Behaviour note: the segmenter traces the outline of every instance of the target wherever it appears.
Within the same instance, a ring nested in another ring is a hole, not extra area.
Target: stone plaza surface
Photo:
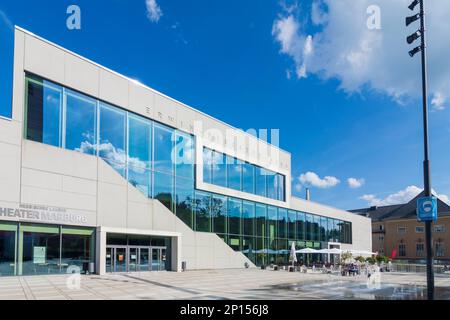
[[[245,300],[272,299],[390,299],[424,299],[426,295],[424,288],[426,281],[425,274],[405,273],[382,273],[379,287],[367,286],[367,276],[362,275],[353,277],[316,273],[305,273],[251,269],[241,270],[220,270],[189,271],[180,273],[170,272],[154,272],[82,276],[78,286],[72,275],[55,275],[12,277],[0,278],[0,300],[20,299],[37,300],[108,300],[125,299],[140,300],[157,299],[161,300],[184,299],[202,300],[207,299],[241,299]],[[436,275],[436,295],[438,299],[450,299],[450,275]]]

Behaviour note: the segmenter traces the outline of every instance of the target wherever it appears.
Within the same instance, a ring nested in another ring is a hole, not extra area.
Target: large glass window
[[[194,185],[193,180],[177,177],[176,180],[176,194],[175,192],[176,198],[175,202],[176,208],[176,215],[185,223],[192,228],[193,226],[193,208],[192,208],[194,196]]]
[[[174,162],[171,160],[174,159],[174,130],[166,126],[159,124],[154,123],[154,149],[153,153],[154,157],[153,164],[155,171],[164,172],[168,173],[173,174],[174,170]]]
[[[12,225],[4,225],[0,223],[0,276],[10,276],[15,274],[15,260],[16,244],[15,246],[16,240],[16,231],[17,227]]]
[[[336,242],[340,242],[340,221],[338,220],[334,220],[334,234],[335,234],[334,238]]]
[[[228,188],[234,189],[240,191],[242,190],[242,162],[239,160],[235,158],[228,156],[226,158],[227,163],[228,181]]]
[[[255,171],[256,177],[256,194],[260,196],[266,197],[267,196],[266,177],[267,176],[266,171],[265,169],[258,167],[256,167],[256,173]]]
[[[151,153],[152,131],[152,122],[144,118],[130,114],[128,118],[128,166],[140,168],[146,168],[151,169]]]
[[[27,76],[26,84],[27,96],[27,113],[26,120],[27,126],[26,137],[30,140],[56,146],[61,146],[61,126],[62,92],[62,87],[32,76]]]
[[[150,197],[152,196],[151,183],[151,152],[152,130],[152,122],[144,118],[130,114],[128,118],[128,181],[146,196]]]
[[[97,101],[86,96],[66,89],[66,98],[65,133],[65,149],[73,150],[92,155],[95,155],[97,150],[96,123]]]
[[[209,232],[211,231],[211,195],[208,193],[197,191],[195,193],[195,204],[194,209],[195,207],[196,227],[196,231]]]
[[[257,249],[256,257],[256,261],[257,265],[263,265],[267,264],[268,258],[267,254],[268,250],[266,243],[267,242],[265,238],[261,237],[257,237],[256,240],[256,251]]]
[[[254,263],[256,263],[256,239],[252,237],[243,237],[242,242],[242,253],[246,256],[247,256],[249,260],[250,260]]]
[[[267,175],[267,179],[266,177],[267,185],[267,197],[273,199],[277,199],[278,186],[277,185],[277,177],[275,173],[271,171],[267,170],[266,169]]]
[[[277,237],[280,238],[286,238],[287,236],[287,229],[286,231],[287,225],[287,209],[282,208],[278,208],[278,233]]]
[[[327,241],[328,227],[327,222],[327,218],[325,217],[320,217],[320,241]]]
[[[229,233],[232,234],[241,234],[241,228],[242,206],[242,200],[232,198],[228,198],[228,211],[229,229]]]
[[[255,215],[255,203],[253,202],[247,201],[243,201],[243,234],[248,235],[254,235]]]
[[[285,178],[283,175],[279,174],[276,175],[277,193],[277,199],[281,201],[285,201]]]
[[[331,218],[327,218],[328,224],[328,230],[327,237],[327,241],[332,242],[334,241],[334,220]]]
[[[227,197],[218,195],[213,195],[212,199],[211,212],[213,220],[213,232],[220,234],[224,234],[227,233]]]
[[[312,240],[314,239],[313,234],[313,219],[311,214],[305,214],[306,222],[306,239],[308,240]]]
[[[312,240],[319,241],[320,239],[320,217],[315,215],[313,215],[313,236]]]
[[[269,239],[269,245],[271,246],[272,241],[277,237],[277,218],[278,220],[277,208],[272,206],[268,206],[267,209],[267,235]]]
[[[252,165],[248,163],[243,163],[242,166],[243,186],[243,192],[251,193],[254,194],[255,192],[255,167]]]
[[[123,176],[125,176],[125,168],[126,156],[125,147],[126,131],[125,133],[126,125],[126,115],[124,111],[114,108],[102,103],[100,106],[100,121],[98,155],[108,163],[112,167]]]
[[[176,152],[175,156],[176,172],[176,176],[194,180],[194,161],[195,157],[194,146],[194,138],[190,135],[176,130]]]
[[[128,169],[128,179],[129,183],[141,192],[147,197],[151,197],[152,195],[151,184],[151,171],[147,169],[140,167],[135,167],[129,166]]]
[[[206,183],[212,183],[212,170],[213,156],[213,152],[211,149],[205,148],[203,150],[203,181]]]
[[[158,172],[154,172],[154,198],[158,200],[170,210],[173,211],[173,204],[174,182],[174,177],[169,174]]]
[[[224,187],[227,187],[227,183],[226,156],[222,153],[215,151],[213,153],[212,174],[212,178],[213,184]]]
[[[27,227],[23,233],[22,271],[22,275],[32,275],[45,274],[60,273],[60,235],[58,227]]]
[[[296,225],[297,215],[296,211],[289,210],[288,213],[288,225],[287,227],[288,231],[288,235],[287,235],[289,239],[296,239]]]
[[[77,266],[82,270],[83,266],[83,263],[92,262],[94,257],[93,250],[94,243],[93,240],[93,230],[87,230],[67,228],[63,228],[62,230],[61,249],[62,247],[61,258],[61,272],[66,272],[66,269],[70,267]]]
[[[266,224],[267,206],[262,204],[257,203],[255,207],[256,213],[256,235],[259,237],[264,237],[267,235]]]
[[[306,235],[305,230],[306,226],[305,213],[301,212],[297,212],[297,239],[302,240],[306,240]]]

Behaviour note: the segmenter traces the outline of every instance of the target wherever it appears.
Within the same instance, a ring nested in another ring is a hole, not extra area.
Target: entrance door
[[[139,248],[135,248],[131,247],[129,248],[128,261],[128,271],[130,272],[134,272],[139,271],[139,265],[138,261],[139,255],[138,257]]]
[[[118,247],[114,248],[114,271],[112,272],[126,272],[127,270],[127,248],[125,247]]]
[[[156,247],[158,248],[153,247],[152,250],[152,266],[151,270],[154,271],[161,271],[166,270],[166,265],[165,267],[166,261],[166,248],[162,247]]]
[[[150,248],[139,248],[139,271],[150,271]]]
[[[114,248],[108,247],[106,249],[106,272],[114,272],[114,259],[113,261],[114,253]]]

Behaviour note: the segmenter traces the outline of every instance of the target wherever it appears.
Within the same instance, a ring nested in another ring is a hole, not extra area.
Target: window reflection
[[[227,187],[227,173],[226,156],[222,153],[215,151],[213,153],[212,174],[212,178],[213,184],[224,187]]]
[[[266,178],[267,174],[265,169],[258,167],[256,167],[256,194],[260,196],[267,197],[267,193]]]
[[[203,181],[206,183],[212,183],[212,170],[213,156],[213,152],[211,149],[205,148],[203,150]]]
[[[297,238],[300,240],[305,240],[306,238],[305,229],[306,225],[305,214],[302,212],[297,212]]]
[[[128,165],[133,167],[140,168],[144,168],[151,169],[151,159],[152,125],[151,121],[141,117],[133,115],[129,115],[128,120]]]
[[[241,228],[242,206],[242,200],[232,198],[228,198],[228,211],[229,229],[229,233],[232,234],[241,234]]]
[[[267,235],[269,238],[269,246],[274,241],[277,236],[277,208],[272,206],[268,206],[267,209]]]
[[[242,213],[243,219],[243,234],[248,235],[254,235],[255,214],[255,205],[253,202],[247,201],[243,201],[243,215]]]
[[[211,197],[209,193],[202,192],[196,191],[195,194],[195,204],[194,208],[196,217],[196,231],[211,232]]]
[[[170,210],[173,211],[173,193],[174,185],[173,176],[168,174],[158,172],[154,172],[154,198],[158,200]]]
[[[242,161],[239,160],[235,158],[228,156],[226,158],[227,163],[228,181],[228,188],[234,189],[240,191],[242,190]]]
[[[278,237],[281,238],[286,238],[287,234],[286,235],[287,219],[287,210],[282,208],[279,208],[278,211]]]
[[[100,127],[99,134],[98,155],[123,176],[125,176],[124,170],[126,161],[125,146],[125,123],[126,119],[125,112],[115,108],[102,104],[100,106]]]
[[[145,195],[145,196],[150,197],[152,196],[151,187],[151,171],[145,168],[141,167],[129,166],[128,169],[128,180],[130,184],[136,188]]]
[[[176,137],[176,151],[175,155],[176,171],[176,175],[184,178],[194,179],[194,159],[195,155],[194,150],[194,140],[192,136],[187,134],[182,133],[177,130]]]
[[[296,225],[297,215],[295,211],[289,210],[288,213],[288,223],[287,230],[288,228],[288,233],[287,237],[290,239],[295,239],[296,237]]]
[[[175,188],[176,190],[175,195],[176,215],[185,223],[190,227],[193,228],[193,210],[194,192],[194,188],[193,181],[188,179],[177,177],[176,180],[176,184]]]
[[[277,191],[278,189],[276,175],[274,172],[267,170],[266,171],[267,175],[266,179],[267,185],[267,197],[273,199],[277,199]]]
[[[211,213],[213,220],[213,231],[216,233],[227,233],[227,196],[213,195],[212,200],[211,209]]]
[[[26,82],[27,98],[27,139],[55,146],[61,146],[61,134],[60,129],[62,101],[62,88],[58,86],[41,79],[32,77],[28,77]]]
[[[81,94],[76,93],[72,91],[66,90],[66,101],[65,148],[92,155],[96,154],[96,106],[97,104],[95,100]]]
[[[174,163],[172,160],[174,157],[174,147],[175,135],[174,130],[170,128],[160,124],[154,124],[154,161],[153,165],[155,171],[164,172],[172,174],[174,173]]]
[[[245,192],[254,194],[255,192],[255,167],[252,165],[248,163],[244,163],[243,165],[242,163],[243,186],[243,191]]]
[[[256,235],[261,237],[265,237],[267,233],[266,230],[266,224],[267,206],[262,204],[257,203],[255,208],[256,220]]]

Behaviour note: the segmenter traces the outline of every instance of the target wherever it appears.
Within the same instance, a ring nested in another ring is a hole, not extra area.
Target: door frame
[[[111,249],[111,273],[117,273],[120,271],[116,271],[116,255],[117,249],[125,249],[125,272],[139,272],[158,271],[162,271],[166,270],[165,265],[163,269],[161,264],[167,260],[162,260],[162,250],[166,250],[166,256],[167,254],[167,246],[146,246],[124,245],[106,245],[106,250]],[[149,266],[148,270],[140,270],[140,253],[142,249],[148,250],[149,254]],[[137,270],[130,271],[130,249],[136,249],[136,265],[138,266]],[[153,270],[153,250],[158,250],[158,270]],[[104,258],[107,259],[107,257]]]

